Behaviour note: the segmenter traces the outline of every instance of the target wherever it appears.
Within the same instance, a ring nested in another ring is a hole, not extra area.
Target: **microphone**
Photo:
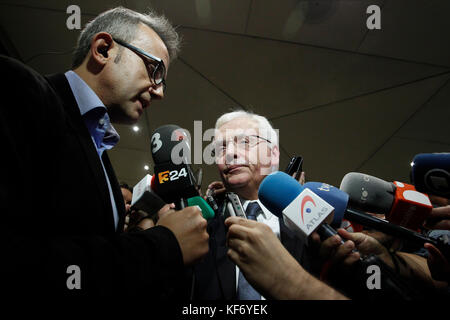
[[[187,204],[186,200],[191,197],[199,196],[194,175],[189,164],[190,154],[190,148],[187,133],[177,125],[163,125],[155,130],[151,139],[151,151],[155,166],[155,182],[154,189],[163,200],[168,203],[174,202],[178,210],[184,208]]]
[[[150,214],[157,213],[166,203],[157,195],[153,192],[151,186],[153,177],[151,175],[147,174],[143,179],[136,184],[133,188],[131,207],[132,210],[141,210],[146,212]]]
[[[309,189],[302,186],[294,178],[283,172],[278,171],[270,174],[262,182],[258,191],[258,197],[264,206],[280,218],[282,218],[286,226],[300,237],[305,238],[309,236],[313,231],[317,229],[320,235],[327,237],[334,235],[337,232],[329,226],[321,223],[328,217],[333,214],[335,208],[319,197]]]
[[[179,210],[191,205],[197,205],[202,211],[202,215],[206,220],[214,216],[214,212],[204,199],[199,196],[198,185],[193,172],[189,164],[190,160],[190,152],[189,137],[186,131],[175,125],[169,124],[157,128],[152,135],[151,142],[151,151],[155,166],[154,171],[154,179],[152,182],[152,189],[167,203],[175,203],[176,209]]]
[[[364,226],[380,231],[384,233],[410,242],[416,245],[423,247],[423,244],[427,242],[437,246],[447,257],[450,252],[450,247],[449,240],[444,237],[442,237],[436,240],[422,235],[409,229],[393,224],[381,219],[372,216],[366,213],[348,207],[351,197],[343,191],[330,185],[329,188],[318,187],[316,186],[324,184],[310,182],[303,185],[310,187],[312,191],[338,209],[344,208],[343,214],[339,211],[335,210],[335,216],[344,218]],[[345,199],[349,199],[349,201],[345,203]]]
[[[265,178],[261,184],[258,193],[260,201],[272,212],[277,215],[282,214],[285,222],[291,222],[291,226],[295,228],[294,230],[302,229],[303,220],[305,212],[301,204],[305,203],[307,195],[315,195],[313,199],[319,198],[329,207],[334,206],[334,215],[333,219],[336,223],[343,216],[353,221],[355,217],[363,219],[355,219],[360,223],[367,221],[376,223],[380,220],[383,223],[390,224],[385,221],[378,219],[368,216],[366,220],[366,215],[347,208],[348,196],[342,191],[332,186],[321,183],[306,183],[302,186],[294,179],[289,175],[279,172],[275,172]],[[333,281],[341,288],[357,297],[371,296],[376,290],[367,290],[367,267],[377,265],[382,271],[383,295],[403,298],[408,291],[409,286],[387,269],[385,263],[375,255],[370,255],[367,257],[361,258],[355,263],[354,268],[350,269],[350,274],[342,277],[334,277]],[[322,212],[326,215],[321,203],[316,202],[315,208],[307,213],[313,216],[308,219],[313,220]],[[329,272],[326,264],[324,269],[322,269],[321,278],[328,278]],[[410,230],[403,228],[408,233],[413,233]],[[289,209],[291,207],[295,209],[292,213]],[[305,232],[296,232],[304,235]],[[393,225],[396,229],[401,227]],[[307,190],[308,194],[304,194]]]
[[[312,194],[320,199],[324,199],[323,203],[332,206],[335,216],[337,216],[335,223],[338,223],[340,218],[343,217],[351,221],[380,231],[385,233],[411,242],[422,246],[426,242],[433,244],[443,251],[446,256],[449,252],[450,246],[447,242],[438,240],[431,239],[411,230],[390,223],[354,209],[350,209],[346,200],[351,198],[344,191],[332,186],[323,189],[323,183],[306,183],[303,187],[294,179],[288,175],[280,172],[275,172],[265,178],[261,184],[258,194],[261,201],[270,211],[277,215],[282,212],[286,225],[294,230],[301,228],[303,223],[300,219],[300,214],[304,212],[300,206],[299,208],[298,202],[303,201],[301,194],[304,190],[308,190]],[[319,210],[315,210],[311,215],[315,218]],[[302,230],[300,234],[304,235],[307,233]],[[313,230],[308,229],[308,236]],[[311,190],[305,188],[305,186],[313,188]],[[287,210],[289,205],[291,205],[291,210]],[[315,205],[320,209],[320,205]]]
[[[349,202],[351,207],[365,211],[385,214],[387,220],[398,225],[417,231],[431,212],[433,207],[427,195],[417,191],[413,185],[408,184],[396,181],[394,183],[390,183],[375,177],[360,173],[352,172],[345,175],[339,188],[349,194]]]
[[[419,192],[420,191],[450,199],[450,153],[422,153],[415,156],[411,164],[411,180]]]

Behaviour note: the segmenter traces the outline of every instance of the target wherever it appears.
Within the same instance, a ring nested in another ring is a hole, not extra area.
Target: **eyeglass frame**
[[[153,83],[157,86],[159,86],[162,82],[163,86],[163,92],[165,92],[167,87],[165,82],[166,70],[165,65],[162,59],[155,56],[137,47],[119,39],[117,39],[113,37],[112,39],[119,44],[129,49],[138,55],[141,55],[145,57],[153,60],[157,62],[158,63],[153,72],[151,76]],[[154,76],[159,66],[162,66],[163,72],[163,76],[161,82],[157,83],[155,76]]]
[[[269,143],[269,144],[273,144],[272,143],[269,139],[262,137],[258,135],[245,135],[243,134],[238,136],[238,135],[233,137],[233,140],[230,139],[222,141],[233,141],[233,143],[236,147],[237,145],[236,137],[255,137],[263,140]],[[215,154],[216,148],[217,148],[216,145],[212,151],[212,156],[217,157],[223,157],[226,153],[227,152],[223,152],[220,156]],[[248,147],[251,148],[252,148],[258,145],[259,143],[254,144],[256,145],[250,146]]]

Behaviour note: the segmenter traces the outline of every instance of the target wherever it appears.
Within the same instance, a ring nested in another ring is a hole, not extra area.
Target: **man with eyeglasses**
[[[2,86],[2,104],[0,110],[0,137],[3,149],[0,165],[0,209],[3,225],[1,246],[3,258],[1,277],[2,289],[10,295],[76,294],[113,295],[144,294],[147,301],[183,296],[184,267],[192,265],[208,252],[208,237],[205,220],[197,208],[192,207],[162,214],[156,227],[135,233],[122,233],[125,216],[125,208],[121,192],[107,153],[120,139],[111,123],[134,124],[153,101],[164,98],[167,72],[171,60],[175,59],[179,48],[178,34],[166,19],[151,12],[146,15],[121,7],[103,12],[87,25],[80,35],[74,55],[72,70],[44,78],[26,66],[8,57],[0,57],[1,70],[9,77],[7,83]]]
[[[222,115],[216,122],[216,133],[214,139],[214,154],[219,172],[226,191],[237,193],[248,218],[266,224],[279,239],[290,254],[308,270],[310,266],[309,256],[306,252],[304,242],[292,234],[282,222],[258,201],[258,190],[261,183],[266,176],[272,172],[278,170],[279,159],[278,135],[266,118],[246,111],[235,111]],[[208,230],[210,234],[210,252],[196,268],[196,282],[195,293],[197,299],[222,299],[257,300],[264,299],[261,294],[251,287],[237,266],[228,258],[227,253],[229,249],[227,245],[227,229],[224,223],[224,216],[217,214],[215,218],[208,222]],[[210,185],[209,189],[217,189],[221,187],[221,183],[216,182]],[[220,207],[227,206],[223,203],[218,203]]]

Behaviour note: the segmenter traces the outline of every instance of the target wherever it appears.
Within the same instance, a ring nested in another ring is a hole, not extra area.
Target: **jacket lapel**
[[[222,293],[223,299],[227,300],[236,299],[236,265],[229,259],[227,254],[228,248],[226,245],[226,233],[227,231],[224,223],[224,219],[220,214],[215,221],[218,224],[216,230],[215,234],[215,238],[216,256],[214,257],[218,276],[218,279]]]
[[[105,149],[102,155],[103,162],[110,181],[111,187],[113,194],[114,200],[116,204],[119,219],[117,228],[116,232],[121,233],[123,229],[125,221],[125,207],[122,194],[120,189],[119,182],[118,182],[112,166],[107,153]]]
[[[67,79],[64,74],[56,74],[49,76],[45,76],[61,100],[62,104],[68,115],[68,125],[73,127],[86,158],[86,163],[91,170],[92,176],[94,181],[97,186],[108,220],[110,224],[111,230],[114,230],[114,220],[112,212],[112,207],[105,175],[101,162],[88,130],[82,118],[77,104]],[[119,206],[118,205],[118,210],[120,213]],[[115,199],[117,204],[117,199]]]

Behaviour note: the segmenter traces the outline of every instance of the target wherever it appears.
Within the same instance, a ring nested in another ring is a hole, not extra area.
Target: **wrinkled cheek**
[[[259,148],[257,154],[259,175],[267,175],[271,173],[272,171],[272,160],[270,150],[268,152],[267,148]]]

